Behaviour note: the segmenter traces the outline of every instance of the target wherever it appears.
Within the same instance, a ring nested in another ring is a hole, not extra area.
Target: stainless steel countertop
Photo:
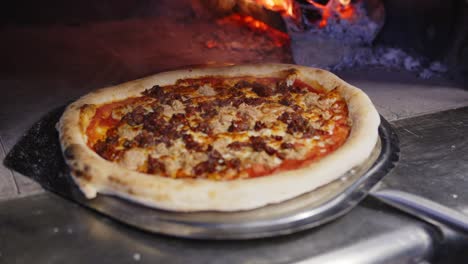
[[[302,261],[319,264],[329,260],[350,263],[372,263],[386,261],[397,263],[411,263],[425,261],[440,262],[468,260],[463,250],[468,245],[466,237],[445,228],[438,229],[384,205],[371,198],[366,199],[348,214],[322,227],[282,237],[244,241],[197,241],[180,239],[145,233],[115,222],[50,193],[3,201],[0,205],[0,262],[11,263],[89,263],[98,261],[105,263],[282,263]],[[456,209],[464,209],[468,203],[468,197],[465,193],[468,167],[467,157],[468,107],[393,122],[401,140],[401,160],[392,173],[384,178],[384,184],[421,195]]]
[[[6,202],[0,205],[0,231],[2,238],[1,252],[4,263],[191,263],[287,263],[309,259],[315,256],[322,258],[329,256],[346,260],[360,256],[373,261],[384,255],[396,262],[411,259],[421,259],[430,254],[433,243],[430,236],[425,229],[425,225],[392,211],[381,205],[370,200],[365,202],[345,216],[323,227],[283,237],[245,241],[204,241],[186,240],[161,236],[142,232],[109,220],[51,194],[44,194]],[[374,248],[379,252],[377,257],[371,256]],[[370,242],[373,248],[367,248]],[[357,250],[345,250],[350,247]]]

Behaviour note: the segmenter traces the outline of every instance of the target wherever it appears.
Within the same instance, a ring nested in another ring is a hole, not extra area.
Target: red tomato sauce
[[[88,146],[92,146],[100,139],[106,134],[97,130],[106,130],[106,131],[110,128],[117,126],[120,121],[112,117],[112,111],[117,108],[126,105],[132,104],[139,100],[139,98],[129,98],[124,100],[105,104],[97,108],[95,113],[91,120],[91,121],[86,130],[86,133],[88,137]]]

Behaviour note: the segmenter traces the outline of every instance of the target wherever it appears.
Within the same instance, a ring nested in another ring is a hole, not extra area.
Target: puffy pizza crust
[[[87,198],[94,198],[98,193],[114,195],[152,207],[176,211],[202,211],[206,210],[229,211],[246,210],[284,201],[313,190],[338,178],[347,171],[365,161],[369,156],[378,138],[379,115],[367,95],[359,89],[345,82],[330,72],[319,69],[287,64],[261,64],[259,65],[245,65],[216,68],[188,69],[162,73],[114,86],[101,89],[86,95],[68,106],[56,127],[59,132],[61,145],[66,162],[71,170],[72,178]],[[218,76],[223,77],[248,75],[255,76],[276,76],[279,72],[288,69],[296,69],[301,80],[319,84],[327,90],[331,90],[337,87],[347,103],[352,126],[349,138],[341,147],[318,161],[299,169],[286,171],[263,177],[225,181],[216,181],[204,179],[175,179],[133,171],[102,158],[86,145],[85,129],[89,120],[80,120],[80,110],[83,106],[93,104],[97,105],[139,95],[143,91],[156,85],[162,86],[172,84],[178,79],[208,76]]]

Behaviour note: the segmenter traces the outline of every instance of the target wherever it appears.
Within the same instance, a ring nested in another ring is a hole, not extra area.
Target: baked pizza
[[[68,106],[57,126],[64,157],[70,169],[72,178],[87,198],[93,198],[99,193],[115,195],[147,206],[176,211],[196,211],[209,210],[226,211],[245,210],[283,201],[313,190],[336,179],[368,158],[376,143],[378,135],[379,115],[368,97],[359,89],[348,84],[329,72],[318,69],[286,64],[263,64],[212,68],[190,69],[161,73],[145,78],[98,90],[84,96]]]

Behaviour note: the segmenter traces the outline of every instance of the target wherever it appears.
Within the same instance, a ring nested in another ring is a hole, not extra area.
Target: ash
[[[445,65],[438,61],[431,61],[419,55],[412,55],[398,48],[382,46],[378,46],[376,47],[361,47],[355,48],[353,52],[343,57],[342,60],[335,65],[328,65],[328,69],[337,71],[350,68],[369,66],[378,67],[393,70],[405,70],[411,72],[413,72],[423,79],[428,79],[437,76],[439,76],[449,70]]]
[[[134,261],[140,261],[141,259],[141,254],[139,253],[134,253],[133,256]]]
[[[316,23],[313,23],[304,18],[303,22],[305,27],[304,31],[317,37],[323,37],[333,39],[348,44],[362,43],[369,44],[374,40],[375,36],[379,29],[379,25],[368,17],[365,9],[362,3],[358,3],[354,5],[355,19],[349,20],[341,19],[335,9],[330,9],[331,14],[327,21],[326,27],[319,28]],[[331,0],[329,3],[334,4]]]
[[[419,55],[409,53],[395,47],[373,44],[384,22],[383,14],[379,19],[371,19],[362,1],[354,4],[354,17],[348,20],[341,19],[335,8],[328,9],[331,13],[324,27],[319,27],[316,21],[311,21],[303,14],[301,26],[285,19],[288,31],[291,38],[291,45],[294,61],[298,64],[338,71],[350,68],[365,67],[377,67],[392,70],[413,72],[423,79],[428,79],[449,71],[447,67],[439,61],[431,61]],[[301,10],[317,10],[315,6],[301,5]],[[329,5],[331,6],[338,1],[330,1]]]

